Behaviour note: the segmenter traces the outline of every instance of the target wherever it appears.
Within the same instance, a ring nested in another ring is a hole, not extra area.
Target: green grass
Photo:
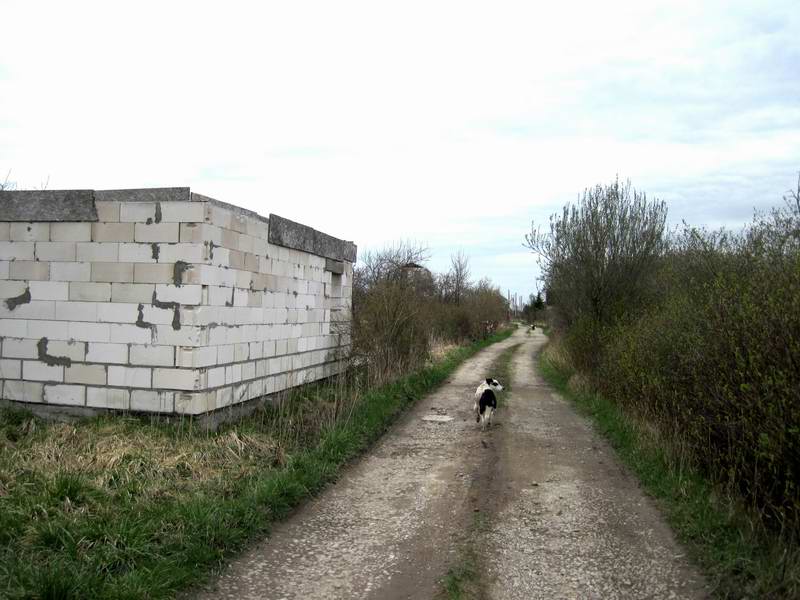
[[[341,467],[379,438],[406,407],[442,383],[462,361],[487,346],[511,335],[507,330],[487,340],[452,351],[442,361],[379,388],[369,390],[345,388],[333,384],[306,386],[280,408],[268,408],[245,420],[212,433],[193,428],[191,423],[166,424],[127,417],[104,417],[73,424],[48,424],[19,411],[0,411],[0,597],[12,599],[57,598],[167,598],[205,578],[255,537],[266,534],[270,525],[336,478]]]
[[[475,513],[471,527],[459,550],[458,557],[441,581],[441,588],[438,595],[439,599],[458,600],[481,600],[485,595],[485,583],[481,578],[481,572],[479,568],[479,548],[481,544],[481,538],[486,528],[485,516],[481,513]],[[498,409],[502,403],[501,398],[512,390],[512,358],[522,344],[516,344],[501,352],[490,365],[488,373],[502,384],[505,392],[498,397]]]
[[[641,422],[628,415],[609,399],[587,391],[577,392],[567,384],[574,373],[560,361],[549,359],[547,350],[540,355],[539,368],[544,378],[584,414],[590,417],[596,429],[607,438],[620,458],[637,475],[645,491],[655,498],[678,539],[705,573],[716,598],[800,598],[800,554],[796,540],[782,540],[768,534],[756,524],[760,521],[717,489],[671,449],[658,442],[659,438]]]

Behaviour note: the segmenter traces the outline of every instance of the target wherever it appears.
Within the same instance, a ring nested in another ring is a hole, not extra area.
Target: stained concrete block
[[[119,222],[120,210],[120,202],[110,201],[96,201],[95,203],[97,214],[97,218],[99,222]]]
[[[133,283],[173,283],[175,278],[175,264],[134,264]]]
[[[163,413],[170,413],[174,412],[174,392],[161,392],[142,390],[132,390],[131,394],[130,407],[132,411]]]
[[[8,380],[4,382],[3,390],[3,394],[6,399],[23,402],[40,403],[44,400],[43,384],[36,382]]]
[[[102,365],[90,365],[74,364],[65,368],[64,373],[65,383],[73,383],[95,385],[105,385],[107,382],[106,366]]]

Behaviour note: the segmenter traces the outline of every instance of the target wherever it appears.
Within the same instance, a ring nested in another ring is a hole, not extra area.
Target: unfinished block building
[[[25,403],[32,407],[87,413],[107,409],[158,413],[200,415],[236,405],[336,373],[348,348],[352,273],[356,246],[272,214],[269,218],[191,192],[188,188],[98,191],[89,190],[0,192],[0,396],[4,403]]]

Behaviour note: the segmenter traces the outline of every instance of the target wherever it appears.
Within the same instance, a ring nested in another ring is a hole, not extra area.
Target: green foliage
[[[790,538],[775,538],[759,525],[759,517],[725,494],[719,494],[712,481],[683,457],[680,442],[667,433],[654,433],[651,422],[631,415],[631,411],[601,394],[586,390],[578,391],[567,385],[574,373],[558,351],[558,342],[551,343],[543,354],[539,366],[543,376],[592,420],[598,431],[608,439],[623,462],[636,474],[645,490],[655,498],[677,536],[705,571],[713,596],[721,598],[800,598],[800,547]]]
[[[681,449],[685,459],[753,510],[764,528],[791,541],[800,537],[800,290],[800,183],[783,206],[757,218],[741,232],[709,231],[688,227],[668,240],[663,238],[663,206],[647,206],[642,196],[629,198],[635,217],[627,218],[631,235],[607,235],[623,226],[617,216],[622,195],[614,186],[585,195],[581,205],[554,219],[550,237],[529,237],[532,247],[545,251],[548,292],[552,291],[558,317],[552,323],[566,345],[571,361],[607,397],[654,426]]]

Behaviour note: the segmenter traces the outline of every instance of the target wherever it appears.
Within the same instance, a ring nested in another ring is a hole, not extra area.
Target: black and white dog
[[[502,386],[496,379],[488,378],[480,384],[476,390],[473,410],[476,416],[476,422],[481,423],[484,431],[487,425],[491,426],[491,422],[493,414],[497,407],[497,402],[496,393],[503,390]]]

